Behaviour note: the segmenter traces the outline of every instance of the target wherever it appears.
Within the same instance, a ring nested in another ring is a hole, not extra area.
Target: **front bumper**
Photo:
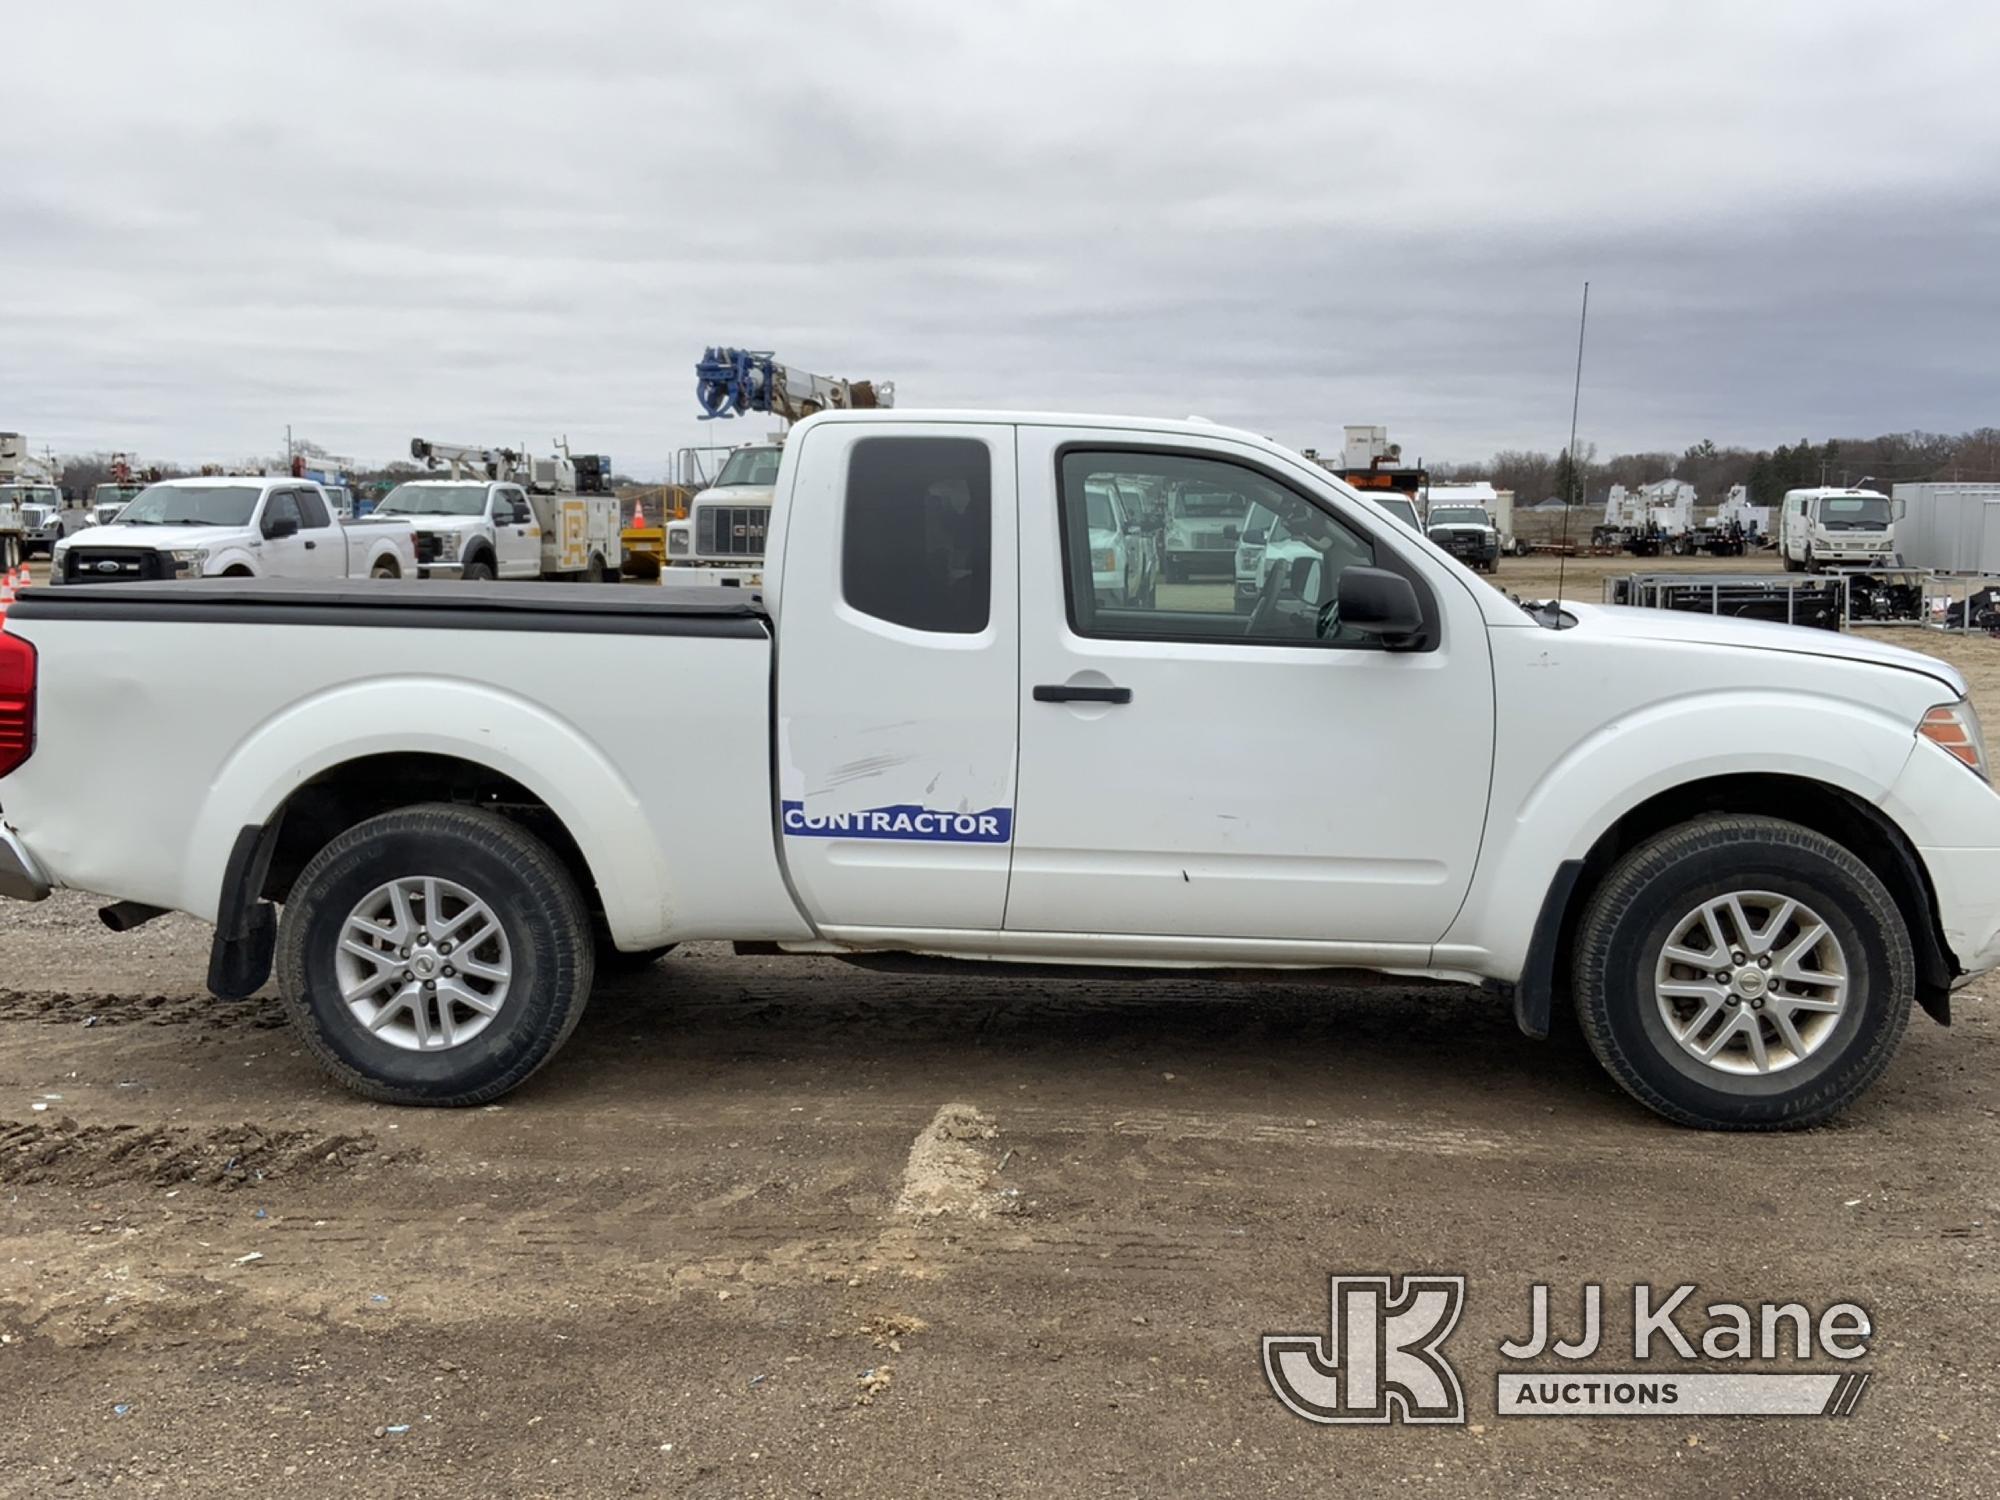
[[[10,827],[0,824],[0,897],[28,902],[40,901],[49,895],[52,883]]]

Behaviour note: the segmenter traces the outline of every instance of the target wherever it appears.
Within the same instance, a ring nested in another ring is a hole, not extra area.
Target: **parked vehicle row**
[[[1297,971],[1325,965],[1479,978],[1508,998],[1524,1033],[1545,1036],[1559,995],[1611,1076],[1645,1106],[1686,1124],[1758,1130],[1823,1121],[1882,1076],[1915,1004],[1945,1021],[1955,985],[2000,965],[2000,807],[1964,679],[1938,659],[1864,639],[1684,613],[1570,605],[1523,608],[1320,467],[1258,436],[1203,424],[996,414],[835,412],[793,429],[774,486],[764,589],[454,590],[407,585],[60,587],[16,603],[0,643],[0,894],[33,900],[60,884],[120,899],[123,925],[172,908],[216,922],[210,988],[245,996],[275,972],[303,1044],[343,1083],[390,1102],[468,1104],[494,1099],[542,1067],[573,1029],[597,973],[699,938],[853,959]],[[1218,588],[1153,585],[1100,555],[1133,538],[1127,492],[1191,536],[1268,514],[1258,597],[1236,611],[1232,538]],[[658,775],[659,716],[633,712],[605,683],[657,683],[679,717],[674,777]],[[136,739],[150,745],[147,776],[125,774]]]

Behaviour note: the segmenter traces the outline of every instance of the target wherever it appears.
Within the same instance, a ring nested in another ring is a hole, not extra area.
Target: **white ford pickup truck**
[[[116,927],[174,908],[216,922],[209,986],[247,996],[272,975],[307,1047],[341,1080],[380,1100],[459,1105],[496,1098],[543,1065],[574,1027],[596,972],[695,938],[916,967],[981,960],[1122,970],[1367,968],[1487,981],[1537,1037],[1562,997],[1610,1074],[1644,1105],[1685,1124],[1756,1129],[1820,1121],[1864,1091],[1885,1069],[1914,1005],[1946,1021],[1955,984],[2000,964],[2000,808],[1963,681],[1931,657],[1816,630],[1580,604],[1525,610],[1315,464],[1256,436],[1196,423],[904,411],[820,414],[792,431],[777,482],[764,590],[228,583],[34,590],[0,633],[0,893],[33,900],[57,884],[106,894]],[[1199,495],[1234,516],[1263,506],[1293,539],[1242,614],[1232,572],[1133,595],[1094,588],[1088,496],[1104,483]],[[126,746],[146,737],[149,775],[124,775]],[[611,688],[635,680],[667,689],[640,702]]]
[[[107,524],[92,526],[54,544],[50,579],[52,583],[131,582],[200,577],[328,579],[416,577],[415,532],[408,522],[391,518],[344,521],[334,512],[319,484],[286,476],[197,476],[160,481],[144,488]]]

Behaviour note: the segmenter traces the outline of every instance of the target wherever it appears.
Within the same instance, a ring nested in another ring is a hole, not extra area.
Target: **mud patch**
[[[1018,1210],[1019,1198],[1017,1190],[997,1188],[992,1180],[998,1169],[992,1146],[1000,1134],[991,1119],[967,1103],[945,1104],[912,1143],[895,1206],[896,1214],[921,1218],[950,1215],[974,1220]]]
[[[251,1124],[211,1129],[125,1125],[81,1125],[67,1117],[54,1122],[0,1122],[0,1183],[12,1185],[53,1184],[80,1186],[138,1182],[159,1186],[196,1185],[223,1190],[279,1178],[312,1178],[346,1173],[361,1165],[415,1157],[413,1148],[384,1153],[373,1134],[333,1134],[311,1131],[273,1131]]]
[[[90,1028],[129,1025],[195,1025],[207,1028],[237,1028],[270,1029],[286,1025],[285,1013],[277,1004],[258,1001],[219,1001],[207,995],[130,995],[0,990],[0,1020],[20,1020],[51,1024],[70,1024]]]

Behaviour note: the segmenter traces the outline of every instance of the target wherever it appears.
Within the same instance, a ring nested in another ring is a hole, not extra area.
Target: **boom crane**
[[[477,448],[414,438],[410,446],[411,457],[425,462],[426,468],[435,468],[442,464],[448,467],[453,480],[462,477],[500,482],[511,481],[517,467],[524,462],[524,454],[507,448]]]
[[[894,406],[894,383],[830,378],[779,364],[771,351],[754,351],[716,346],[708,348],[697,365],[697,396],[703,420],[765,412],[791,424],[822,410],[890,408]]]

